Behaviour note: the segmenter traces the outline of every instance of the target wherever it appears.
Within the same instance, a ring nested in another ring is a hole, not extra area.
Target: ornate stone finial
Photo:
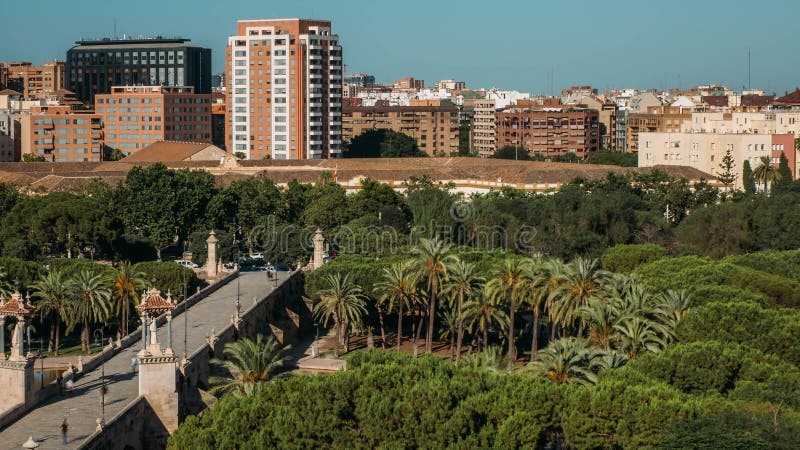
[[[208,345],[211,347],[212,351],[215,349],[215,345],[218,339],[216,335],[215,330],[213,327],[211,330],[211,334],[208,336],[207,341]]]
[[[167,294],[167,298],[166,300],[170,303],[174,305],[175,303],[174,299],[172,298],[171,291],[169,288]]]
[[[83,372],[83,360],[81,355],[78,356],[78,361],[76,367],[78,371],[79,372]]]
[[[36,441],[30,436],[26,442],[22,444],[22,447],[26,449],[33,449],[38,448],[40,444]]]
[[[102,431],[104,427],[104,424],[102,419],[101,418],[97,418],[96,421],[97,425],[96,427],[96,431]]]

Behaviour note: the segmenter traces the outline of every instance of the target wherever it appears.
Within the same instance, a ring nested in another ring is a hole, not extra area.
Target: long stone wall
[[[202,395],[208,388],[208,381],[211,371],[211,359],[222,356],[224,345],[242,337],[253,337],[258,334],[273,335],[283,344],[293,344],[299,337],[301,332],[310,330],[313,324],[310,311],[303,301],[304,285],[303,274],[299,271],[293,273],[274,291],[255,301],[248,307],[244,301],[238,329],[232,323],[218,332],[213,346],[207,343],[190,354],[179,372],[178,388],[179,398],[179,411],[181,422],[188,415],[196,414],[207,407]],[[160,424],[159,420],[151,420],[156,415],[146,398],[140,396],[124,410],[109,420],[103,432],[96,432],[86,440],[81,448],[90,450],[101,449],[139,450],[164,447],[165,443],[162,439],[152,440],[166,435],[166,429],[146,429]]]
[[[124,349],[129,347],[141,339],[141,330],[138,328],[121,339],[118,346],[116,342],[111,346],[104,347],[101,352],[84,361],[81,370],[74,372],[67,370],[62,373],[65,382],[69,380],[78,380],[81,376],[98,368],[101,364],[114,356]],[[55,382],[51,382],[43,389],[33,393],[31,400],[27,405],[22,403],[0,414],[0,430],[24,416],[42,402],[56,395]],[[196,293],[178,305],[173,314],[176,316],[183,313],[187,307],[190,307],[215,292],[220,288],[238,276],[238,272],[232,272],[219,280]],[[166,315],[162,315],[156,320],[160,327],[166,320]]]
[[[275,292],[271,292],[242,311],[238,329],[232,323],[217,333],[212,347],[209,343],[196,350],[188,357],[187,364],[183,366],[179,389],[182,399],[182,417],[198,413],[207,407],[200,392],[209,388],[208,380],[211,374],[211,358],[221,358],[225,344],[230,343],[241,337],[253,338],[258,334],[273,336],[284,345],[294,344],[301,332],[310,330],[313,323],[310,311],[303,301],[304,286],[303,275],[299,270],[290,275]]]

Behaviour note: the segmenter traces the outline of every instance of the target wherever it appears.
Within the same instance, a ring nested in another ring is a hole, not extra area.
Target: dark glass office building
[[[67,52],[66,69],[66,86],[83,102],[93,104],[95,94],[110,94],[112,86],[135,85],[194,86],[196,93],[211,94],[211,49],[199,47],[188,43],[190,39],[154,37],[154,38],[83,40]]]

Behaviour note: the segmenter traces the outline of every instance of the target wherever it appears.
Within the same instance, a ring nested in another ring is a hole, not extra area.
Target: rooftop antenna
[[[113,21],[113,38],[116,39],[117,39],[117,21],[115,18]]]
[[[748,49],[748,90],[752,90],[751,77],[751,51],[749,47]]]

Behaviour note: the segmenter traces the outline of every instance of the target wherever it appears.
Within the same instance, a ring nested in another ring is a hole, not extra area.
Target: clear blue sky
[[[756,2],[697,0],[690,1],[620,0],[603,1],[521,0],[392,0],[291,0],[280,2],[268,0],[29,0],[3,1],[0,28],[0,60],[26,60],[36,63],[63,57],[76,39],[112,35],[116,18],[118,35],[179,35],[213,49],[215,73],[223,70],[225,38],[234,32],[237,19],[294,17],[332,19],[334,31],[340,35],[348,71],[372,73],[383,83],[406,76],[424,79],[429,86],[436,80],[454,77],[466,81],[469,87],[501,87],[546,94],[574,84],[590,84],[602,90],[622,87],[659,88],[720,82],[739,90],[747,81],[747,48],[752,50],[752,86],[782,93],[800,86],[800,64],[797,18],[800,14],[800,3],[796,0],[767,0]]]

